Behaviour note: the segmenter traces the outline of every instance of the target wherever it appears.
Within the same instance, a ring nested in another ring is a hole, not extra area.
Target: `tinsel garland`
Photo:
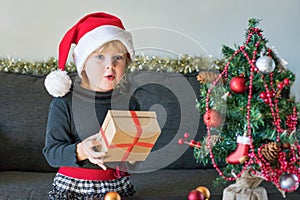
[[[147,71],[168,72],[176,72],[185,74],[194,72],[198,72],[201,70],[205,70],[209,69],[220,62],[207,57],[198,57],[185,54],[177,58],[160,57],[143,55],[136,56],[132,63],[128,67],[127,71],[131,72],[139,70]],[[41,76],[46,75],[52,71],[57,69],[57,59],[52,57],[48,58],[43,61],[27,61],[20,59],[11,58],[0,58],[0,72],[6,72],[22,74],[37,75]],[[70,73],[76,72],[76,68],[73,62],[67,62],[65,70]]]

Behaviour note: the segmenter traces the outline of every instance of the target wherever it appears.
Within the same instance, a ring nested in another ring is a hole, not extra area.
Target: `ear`
[[[132,63],[132,62],[131,58],[130,53],[127,52],[126,55],[126,64],[127,66]]]

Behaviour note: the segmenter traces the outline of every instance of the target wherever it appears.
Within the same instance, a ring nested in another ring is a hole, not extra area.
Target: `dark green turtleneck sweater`
[[[50,105],[47,124],[45,145],[43,152],[49,164],[54,167],[67,166],[74,166],[94,168],[98,168],[98,166],[91,163],[87,160],[83,162],[78,162],[76,158],[76,145],[83,140],[88,137],[99,132],[100,127],[102,124],[108,110],[139,110],[139,105],[136,99],[132,96],[123,93],[117,89],[113,91],[105,92],[94,92],[80,87],[80,83],[77,81],[69,93],[63,97],[53,99]]]

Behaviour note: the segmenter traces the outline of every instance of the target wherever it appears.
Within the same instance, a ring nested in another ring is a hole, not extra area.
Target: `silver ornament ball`
[[[286,189],[289,190],[293,188],[296,190],[297,189],[299,185],[299,184],[298,180],[299,181],[298,177],[294,174],[291,174],[288,173],[284,174],[280,176],[280,181],[279,179],[280,186],[282,189]]]
[[[271,57],[267,56],[263,56],[259,58],[256,62],[256,67],[258,68],[260,72],[264,74],[268,74],[272,72],[275,68],[275,63],[273,59]]]

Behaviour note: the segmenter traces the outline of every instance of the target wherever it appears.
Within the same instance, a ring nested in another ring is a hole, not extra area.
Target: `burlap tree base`
[[[260,183],[264,180],[260,177],[254,176],[247,170],[241,176],[241,177],[236,179],[236,183],[233,184],[224,189],[223,194],[223,200],[268,200],[267,194],[266,190],[262,187],[259,187]]]

